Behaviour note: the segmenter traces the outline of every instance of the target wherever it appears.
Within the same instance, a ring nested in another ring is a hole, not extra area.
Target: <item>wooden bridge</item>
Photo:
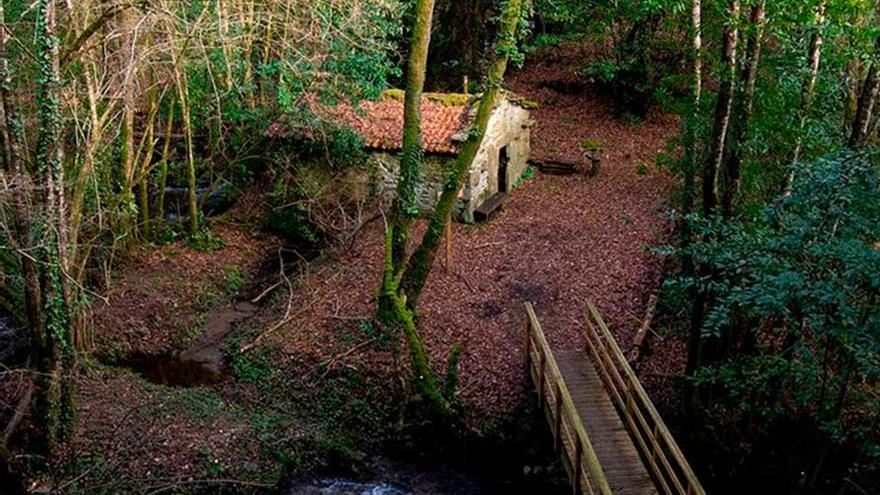
[[[625,494],[706,495],[702,487],[594,305],[588,304],[587,324],[584,332],[588,352],[573,350],[551,350],[532,305],[527,303],[527,359],[531,377],[535,384],[540,406],[544,411],[553,433],[556,448],[561,454],[574,492],[586,494]]]

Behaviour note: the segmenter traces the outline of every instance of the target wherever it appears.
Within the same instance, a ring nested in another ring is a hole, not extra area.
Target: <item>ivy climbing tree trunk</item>
[[[59,42],[56,30],[56,0],[39,0],[37,27],[38,97],[39,115],[36,159],[38,172],[43,181],[43,238],[38,257],[42,262],[41,285],[45,322],[43,334],[37,336],[38,348],[38,365],[36,417],[44,429],[45,452],[52,455],[59,442],[67,438],[72,431],[75,411],[74,402],[75,384],[72,374],[75,362],[75,351],[71,334],[71,312],[73,297],[68,275],[67,256],[68,231],[64,187],[63,149],[61,143],[61,130],[59,58]]]
[[[502,89],[502,85],[509,61],[510,55],[516,47],[516,31],[519,26],[523,0],[510,0],[506,4],[501,17],[495,60],[489,68],[484,90],[478,106],[475,122],[462,147],[434,211],[431,215],[428,228],[416,250],[409,261],[400,283],[401,288],[406,297],[407,306],[412,310],[416,308],[418,300],[435,260],[442,238],[446,222],[451,212],[465,178],[481,146],[492,114]]]

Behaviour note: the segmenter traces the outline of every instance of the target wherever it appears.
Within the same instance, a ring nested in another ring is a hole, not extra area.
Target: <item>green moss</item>
[[[447,107],[460,106],[467,106],[476,98],[472,95],[457,93],[423,93],[423,98],[429,101],[442,104]],[[405,91],[398,89],[390,89],[383,92],[382,99],[388,99],[396,101],[403,102],[405,97]]]
[[[602,147],[601,143],[597,140],[592,138],[588,138],[581,142],[581,148],[585,151],[601,151]]]

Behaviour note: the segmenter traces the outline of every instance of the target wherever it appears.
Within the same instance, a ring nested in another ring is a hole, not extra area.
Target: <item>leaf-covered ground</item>
[[[515,191],[506,209],[486,225],[453,227],[453,264],[447,271],[439,259],[419,304],[419,327],[439,371],[443,369],[450,348],[459,341],[466,350],[460,364],[460,396],[472,407],[473,419],[502,416],[514,409],[522,393],[524,357],[524,302],[533,302],[553,346],[581,349],[583,321],[587,299],[595,302],[626,347],[643,317],[647,298],[658,290],[663,260],[649,252],[649,248],[665,242],[670,228],[662,208],[672,182],[653,163],[678,125],[677,119],[657,114],[639,123],[621,123],[607,99],[579,81],[572,72],[583,54],[570,50],[556,50],[537,57],[523,70],[512,75],[508,85],[522,96],[541,103],[533,118],[538,122],[532,133],[532,158],[582,162],[581,145],[587,139],[600,143],[603,157],[599,177],[539,175]],[[287,354],[308,361],[308,353],[320,354],[326,343],[334,341],[341,321],[369,319],[373,313],[382,262],[382,225],[379,221],[364,232],[352,248],[341,253],[336,262],[303,279],[303,290],[294,306],[303,312],[273,337]],[[366,350],[346,356],[348,362],[375,367],[394,365],[384,354]],[[677,366],[667,361],[664,372]]]
[[[581,161],[581,142],[592,139],[604,148],[599,177],[539,175],[515,191],[509,205],[486,225],[453,227],[453,264],[447,271],[441,259],[429,280],[419,308],[419,326],[438,371],[443,369],[450,348],[457,342],[464,344],[459,391],[473,426],[486,426],[514,411],[524,395],[524,302],[533,302],[553,346],[583,348],[581,332],[587,299],[595,302],[626,348],[640,323],[648,297],[658,290],[663,260],[648,250],[668,239],[670,227],[663,213],[671,182],[653,163],[677,128],[677,120],[660,114],[634,124],[620,122],[606,98],[573,76],[584,55],[573,49],[555,49],[534,55],[525,69],[511,75],[509,85],[524,97],[540,102],[532,137],[532,158]],[[365,445],[378,442],[367,423],[393,418],[402,385],[394,377],[407,363],[382,342],[372,323],[382,264],[383,225],[380,219],[365,227],[351,246],[327,254],[291,276],[290,299],[284,283],[266,296],[259,315],[246,325],[241,345],[272,328],[243,359],[232,358],[233,379],[208,388],[180,389],[150,384],[131,374],[103,367],[80,378],[80,427],[71,448],[82,456],[83,470],[70,465],[65,477],[77,479],[80,486],[136,487],[148,482],[153,489],[220,478],[256,483],[277,477],[279,462],[304,466],[303,456],[329,431],[344,430]],[[253,276],[261,261],[275,258],[273,243],[235,225],[217,230],[228,246],[212,253],[197,253],[182,244],[162,248],[128,264],[110,295],[111,306],[99,307],[95,315],[98,337],[109,352],[158,352],[177,347],[205,311],[233,298],[229,290],[230,266],[240,267],[245,275]],[[664,375],[681,369],[682,343],[669,338],[655,344],[656,356],[645,365],[649,375]],[[209,292],[224,293],[214,304],[201,298]],[[321,397],[322,405],[310,404],[309,398]],[[170,325],[156,325],[157,317]]]

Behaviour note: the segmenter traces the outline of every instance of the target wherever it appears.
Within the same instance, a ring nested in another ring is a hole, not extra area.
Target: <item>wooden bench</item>
[[[510,194],[503,192],[498,192],[474,210],[474,221],[479,222],[488,221],[492,213],[502,208],[505,203],[510,199]]]

